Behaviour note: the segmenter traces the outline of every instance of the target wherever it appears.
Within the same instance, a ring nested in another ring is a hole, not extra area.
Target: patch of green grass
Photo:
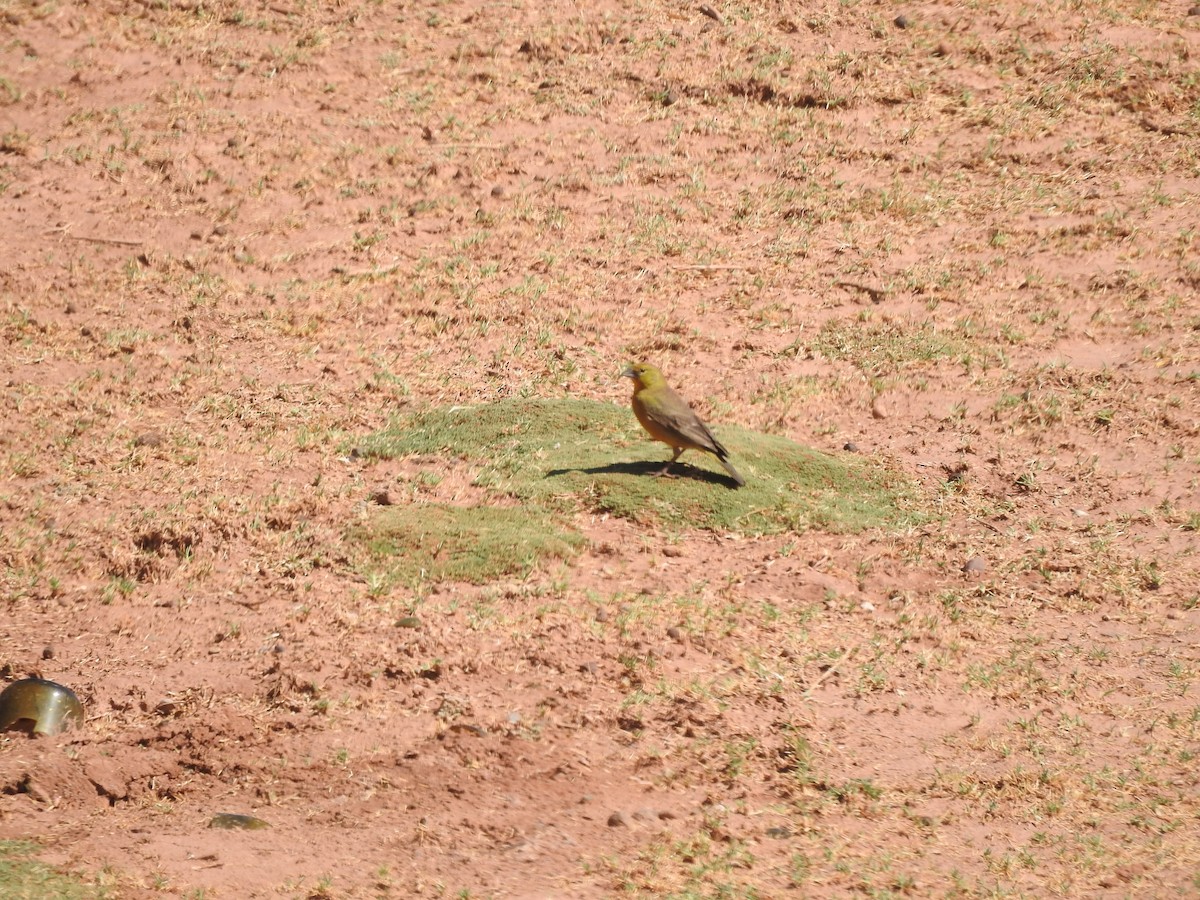
[[[555,526],[546,514],[513,507],[461,507],[439,504],[418,504],[378,509],[367,524],[353,530],[350,537],[367,548],[372,568],[386,570],[389,578],[404,582],[455,580],[481,584],[497,578],[525,574],[544,558],[564,558],[573,554],[583,542],[579,535]]]
[[[545,508],[574,511],[581,505],[637,521],[750,534],[767,534],[818,528],[839,532],[855,532],[869,527],[898,525],[917,518],[909,507],[910,488],[901,478],[865,460],[834,457],[778,437],[729,426],[716,429],[748,484],[737,490],[712,456],[691,450],[672,468],[675,478],[652,478],[670,456],[667,448],[644,435],[629,409],[610,404],[573,400],[514,400],[479,406],[434,409],[401,419],[358,444],[360,454],[382,458],[416,455],[454,456],[477,466],[475,485]],[[532,524],[541,518],[528,513]]]
[[[0,841],[0,896],[14,900],[72,900],[76,898],[98,898],[104,896],[104,892],[61,873],[33,858],[38,847],[30,841]]]
[[[825,323],[816,337],[813,349],[831,360],[845,360],[865,372],[876,376],[889,374],[914,363],[927,362],[958,355],[965,349],[958,341],[936,331],[932,324],[919,322],[880,321],[861,317],[829,320]]]

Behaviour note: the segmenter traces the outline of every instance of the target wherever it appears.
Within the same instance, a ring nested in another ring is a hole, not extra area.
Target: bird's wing
[[[669,393],[664,395],[658,403],[646,404],[648,413],[661,428],[678,436],[683,444],[692,448],[706,450],[721,457],[727,455],[725,448],[720,444],[706,425],[679,395],[669,389]]]

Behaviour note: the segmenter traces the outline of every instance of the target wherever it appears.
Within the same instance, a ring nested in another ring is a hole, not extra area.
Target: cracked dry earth
[[[9,682],[34,671],[73,687],[86,703],[86,727],[57,737],[0,736],[0,837],[36,840],[39,857],[107,897],[1104,897],[1193,895],[1200,883],[1197,530],[1200,526],[1200,211],[1200,18],[1183,2],[680,4],[656,2],[105,2],[0,4],[0,667]],[[841,536],[814,529],[771,539],[607,518],[579,505],[582,552],[500,584],[389,583],[370,578],[349,533],[384,490],[394,503],[489,499],[457,457],[371,462],[349,451],[398,412],[511,397],[570,397],[627,403],[619,367],[634,357],[657,361],[708,420],[775,433],[837,455],[849,443],[914,484],[913,525]],[[272,827],[251,832],[207,828],[217,812],[253,813]]]

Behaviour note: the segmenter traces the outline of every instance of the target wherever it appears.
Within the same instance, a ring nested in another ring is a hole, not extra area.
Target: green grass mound
[[[523,575],[545,558],[568,558],[583,544],[580,535],[554,526],[546,512],[506,507],[461,507],[436,504],[416,504],[378,509],[368,524],[357,529],[351,536],[367,549],[371,568],[394,580],[411,584],[426,581],[456,580],[480,584],[502,577]]]
[[[477,466],[476,484],[526,502],[531,520],[540,521],[536,508],[576,511],[580,506],[641,521],[750,534],[767,534],[816,528],[843,532],[904,523],[914,517],[905,509],[909,488],[904,482],[863,458],[830,456],[781,438],[734,427],[714,428],[748,485],[738,490],[711,455],[689,450],[672,469],[678,478],[652,478],[670,456],[667,446],[648,439],[627,407],[580,400],[513,400],[478,406],[438,408],[402,418],[358,444],[360,454],[377,457],[428,456],[460,458]]]
[[[0,840],[0,897],[16,900],[80,900],[84,898],[102,898],[105,894],[100,889],[84,883],[63,874],[33,858],[38,848],[35,844],[25,841]]]

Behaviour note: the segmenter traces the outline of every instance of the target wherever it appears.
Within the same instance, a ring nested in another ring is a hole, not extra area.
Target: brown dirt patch
[[[59,738],[0,737],[0,838],[36,838],[44,856],[123,897],[698,896],[1166,895],[1195,890],[1200,864],[1196,775],[1200,500],[1200,313],[1196,223],[1200,161],[1200,20],[1182,3],[1033,4],[999,0],[980,8],[930,2],[901,9],[864,3],[713,5],[716,18],[679,4],[279,3],[11,4],[0,13],[0,456],[1,664],[10,680],[32,670],[75,687],[87,704],[88,728]],[[574,561],[498,586],[370,584],[345,537],[380,488],[406,503],[439,478],[443,494],[480,495],[458,459],[365,463],[348,448],[399,410],[523,395],[625,400],[621,363],[650,357],[710,419],[766,430],[836,453],[849,441],[920,484],[928,520],[904,532],[752,539],[632,525],[579,512],[589,548]],[[246,833],[206,828],[216,812],[255,813],[274,827]]]

